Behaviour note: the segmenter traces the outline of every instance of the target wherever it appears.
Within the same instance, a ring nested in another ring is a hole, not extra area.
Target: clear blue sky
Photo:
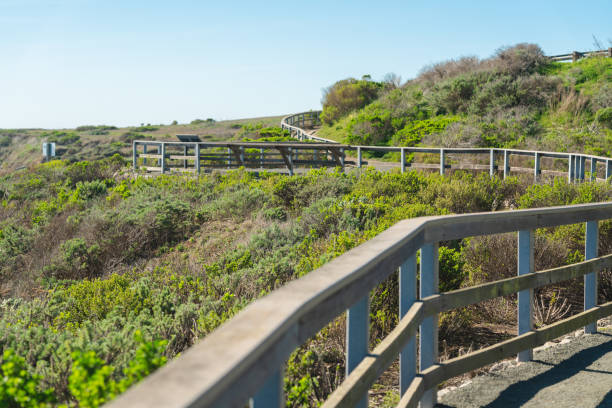
[[[375,80],[392,71],[406,79],[414,77],[424,65],[465,55],[490,56],[501,46],[527,42],[538,43],[548,55],[593,48],[593,34],[607,47],[612,36],[612,0],[568,1],[362,1],[282,1],[30,0],[0,0],[0,128],[35,127],[57,128],[91,124],[133,125],[143,123],[188,122],[196,118],[229,119],[284,114],[320,107],[321,89],[342,78],[370,74]]]

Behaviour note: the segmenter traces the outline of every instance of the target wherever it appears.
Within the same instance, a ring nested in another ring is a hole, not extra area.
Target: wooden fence
[[[602,50],[582,52],[574,51],[571,53],[559,55],[551,56],[547,57],[554,61],[570,61],[575,62],[582,58],[588,57],[603,56],[612,57],[612,47]]]
[[[604,180],[612,177],[612,159],[606,157],[573,153],[487,148],[442,148],[420,147],[366,146],[343,145],[311,134],[294,124],[317,124],[320,111],[311,111],[284,117],[280,126],[290,131],[292,136],[309,143],[225,142],[164,142],[140,140],[133,143],[133,168],[162,173],[171,172],[184,172],[199,173],[204,169],[229,169],[243,167],[250,169],[284,169],[291,175],[298,168],[362,166],[369,164],[362,153],[396,153],[398,162],[376,162],[380,165],[400,167],[402,173],[408,169],[418,169],[438,171],[443,175],[454,170],[488,171],[490,175],[498,175],[505,178],[512,173],[532,173],[536,182],[543,176],[564,176],[571,182],[589,180]]]
[[[327,407],[367,406],[368,390],[380,375],[399,357],[400,407],[432,407],[436,400],[436,385],[447,379],[517,354],[521,361],[529,361],[533,347],[582,327],[589,333],[596,332],[596,320],[612,314],[612,302],[597,305],[597,272],[612,266],[612,255],[598,256],[598,221],[612,218],[612,202],[540,209],[415,218],[401,221],[376,237],[340,256],[316,270],[252,303],[237,315],[177,358],[110,403],[110,407],[243,407],[249,399],[252,407],[283,407],[283,366],[292,352],[346,310],[347,377],[322,406]],[[518,277],[438,294],[438,242],[480,235],[504,233],[518,231]],[[518,336],[514,338],[444,362],[437,361],[437,325],[438,313],[518,292]],[[586,261],[539,272],[534,272],[534,231],[537,229],[586,222],[585,247]],[[532,305],[533,288],[584,276],[584,312],[542,328],[534,329]],[[392,274],[399,275],[399,322],[395,329],[372,350],[368,348],[369,332],[369,293]]]

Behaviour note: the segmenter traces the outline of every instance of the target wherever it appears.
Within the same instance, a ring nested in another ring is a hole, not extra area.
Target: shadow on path
[[[552,368],[527,380],[518,382],[513,384],[500,393],[500,395],[493,401],[485,406],[486,408],[507,407],[512,407],[521,406],[526,403],[540,391],[545,388],[558,383],[567,379],[586,369],[590,365],[608,352],[612,351],[612,341],[607,341],[604,343],[578,352],[568,359],[556,365]],[[609,392],[599,406],[610,406],[605,404],[609,403],[612,398],[612,394]],[[612,337],[610,334],[600,333],[602,335]],[[535,359],[533,363],[539,363]]]
[[[493,408],[516,407],[524,405],[528,402],[540,391],[547,387],[551,386],[567,379],[583,371],[612,374],[612,369],[608,371],[595,370],[587,368],[604,355],[612,350],[612,334],[601,333],[597,333],[610,338],[602,344],[588,348],[578,352],[568,359],[556,365],[543,361],[534,360],[533,363],[551,366],[551,368],[526,380],[520,381],[510,385],[500,393],[496,399],[483,406],[486,408]],[[612,391],[609,391],[603,398],[595,408],[612,408]],[[453,408],[453,405],[448,405],[439,403],[435,406],[438,408]]]
[[[608,408],[612,407],[612,389],[611,391],[606,394],[606,395],[602,400],[597,406],[596,408]]]

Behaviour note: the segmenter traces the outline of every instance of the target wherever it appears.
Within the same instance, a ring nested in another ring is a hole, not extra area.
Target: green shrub
[[[16,354],[12,349],[5,349],[2,358],[2,378],[0,378],[0,406],[8,408],[17,408],[21,407],[32,408],[40,408],[49,406],[55,401],[53,393],[53,389],[42,389],[41,383],[42,377],[30,373],[24,359]]]
[[[350,112],[363,107],[374,100],[378,95],[380,91],[384,88],[384,84],[367,80],[357,80],[353,78],[349,78],[337,82],[328,88],[324,90],[323,103],[323,110],[320,117],[323,123],[328,124],[333,123]]]
[[[60,253],[54,262],[45,269],[46,275],[62,279],[78,279],[97,275],[101,266],[100,258],[101,250],[98,244],[87,245],[84,239],[80,238],[74,238],[64,242],[60,246]]]
[[[610,129],[612,129],[612,107],[608,107],[606,108],[602,108],[597,111],[595,117],[597,122],[606,127]]]

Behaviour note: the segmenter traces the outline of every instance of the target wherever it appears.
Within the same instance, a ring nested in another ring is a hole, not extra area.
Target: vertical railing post
[[[416,253],[410,256],[400,267],[399,274],[399,303],[400,319],[405,316],[408,311],[415,301],[417,292],[416,291],[417,286],[416,273]],[[416,358],[417,354],[416,341],[416,335],[408,341],[400,353],[400,398],[406,391],[416,374]]]
[[[584,181],[585,177],[585,173],[586,157],[582,156],[580,156],[579,159],[580,164],[579,169],[579,177],[580,181]]]
[[[585,260],[596,258],[598,255],[598,221],[586,221],[585,242]],[[593,308],[597,305],[597,272],[592,272],[584,275],[584,311]],[[597,327],[596,322],[586,325],[584,331],[588,334],[592,334],[597,332]]]
[[[263,170],[264,166],[264,148],[260,148],[260,166]]]
[[[534,183],[538,182],[541,171],[541,156],[539,152],[535,152],[534,171]]]
[[[368,353],[369,329],[369,295],[367,295],[355,304],[348,310],[347,315],[346,342],[347,346],[346,367],[346,376],[348,376],[359,364]],[[357,407],[363,408],[367,407],[368,400],[366,393],[357,405]]]
[[[574,175],[574,155],[570,154],[569,153],[568,160],[568,183],[572,183]]]
[[[490,149],[490,153],[489,162],[490,160],[489,173],[492,178],[495,174],[495,149]]]
[[[534,272],[534,230],[522,230],[518,232],[518,276]],[[533,330],[533,316],[532,309],[533,289],[529,288],[518,292],[518,336]],[[517,361],[522,362],[530,361],[533,357],[532,348],[518,353]]]
[[[440,174],[443,175],[445,174],[445,153],[444,149],[440,149]]]
[[[195,170],[196,174],[200,174],[201,170],[200,159],[200,147],[199,143],[196,143],[195,146]]]
[[[596,180],[597,172],[597,159],[593,158],[592,158],[590,160],[590,181],[592,182]]]
[[[148,152],[147,145],[146,142],[143,146],[143,154],[145,154],[145,156]],[[146,157],[144,157],[143,160],[143,165],[146,167],[148,162]]]
[[[186,169],[187,167],[187,161],[186,157],[188,152],[188,147],[189,146],[185,145],[183,147],[183,157],[184,155],[183,162],[183,168]]]
[[[606,171],[605,176],[606,180],[609,180],[612,175],[612,161],[610,160],[606,160]]]
[[[133,169],[136,170],[138,169],[138,157],[137,146],[137,142],[134,141],[133,144]]]
[[[290,146],[288,149],[287,147],[287,158],[289,165],[289,175],[292,176],[294,175],[293,163],[293,159],[292,154],[293,154],[292,149]]]
[[[357,152],[358,168],[361,168],[362,166],[362,153],[361,146],[358,146],[357,148]]]
[[[244,146],[240,146],[239,150],[240,152],[240,165],[246,167],[245,160],[245,150]]]
[[[403,173],[405,172],[406,162],[405,150],[404,148],[400,148],[400,155],[401,155],[400,159],[401,169],[401,173]]]
[[[229,170],[231,167],[231,148],[228,147],[227,150],[227,164]]]
[[[161,145],[161,172],[162,174],[166,172],[166,160],[165,162],[166,156],[166,144],[162,142]]]
[[[283,384],[284,382],[282,369],[278,369],[275,373],[270,376],[266,382],[254,397],[250,399],[249,408],[266,408],[270,407],[279,408],[284,406]]]
[[[420,296],[421,299],[437,293],[439,289],[438,264],[438,243],[433,244],[426,244],[421,249]],[[419,370],[423,371],[436,363],[438,351],[438,315],[435,314],[422,320],[420,327],[419,345],[420,347],[420,355]],[[421,408],[430,408],[435,406],[437,398],[436,386],[424,392],[420,403]]]
[[[504,179],[508,177],[510,174],[510,169],[509,154],[508,150],[504,150]]]
[[[340,154],[341,166],[344,171],[345,165],[345,153],[344,148],[341,148],[340,150]]]

